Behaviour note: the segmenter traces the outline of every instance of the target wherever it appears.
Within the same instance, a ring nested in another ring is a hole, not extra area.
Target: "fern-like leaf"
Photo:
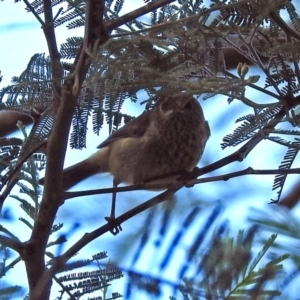
[[[288,148],[283,160],[279,166],[279,169],[286,169],[286,170],[290,169],[300,149],[300,140],[296,138],[294,143],[293,141],[293,145],[297,145],[299,149],[295,148]],[[288,174],[279,174],[275,176],[272,188],[272,190],[277,190],[278,188],[277,195],[277,199],[272,199],[272,202],[277,203],[279,202]]]

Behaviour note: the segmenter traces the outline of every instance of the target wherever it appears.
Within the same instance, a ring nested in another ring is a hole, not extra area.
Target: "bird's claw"
[[[105,217],[105,220],[109,223],[111,230],[110,228],[110,232],[114,235],[117,235],[121,230],[122,232],[122,228],[121,225],[117,220],[115,217],[109,216],[111,217]]]

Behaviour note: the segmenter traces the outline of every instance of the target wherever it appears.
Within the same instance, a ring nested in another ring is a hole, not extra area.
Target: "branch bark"
[[[284,175],[289,174],[300,174],[300,168],[284,169],[270,169],[260,170],[249,167],[242,170],[221,175],[204,178],[197,179],[197,178],[187,180],[183,179],[178,179],[178,183],[170,184],[169,188],[173,188],[179,185],[182,187],[191,187],[196,184],[200,184],[209,182],[220,181],[226,181],[232,178],[247,175],[276,175],[280,174]],[[89,190],[69,192],[64,192],[64,199],[68,200],[74,198],[94,195],[107,194],[126,192],[140,190],[160,190],[164,189],[165,185],[157,183],[155,184],[136,185],[121,187],[113,188],[109,188]],[[205,168],[200,168],[199,171],[203,174],[205,173],[201,171]],[[206,166],[208,167],[212,165]]]
[[[57,48],[53,22],[52,8],[50,0],[44,0],[45,20],[44,30],[51,58],[53,75],[53,99],[55,116],[53,130],[49,139],[47,152],[48,156],[46,172],[44,193],[39,212],[33,228],[32,234],[26,246],[26,251],[24,258],[28,277],[30,292],[30,299],[48,299],[50,294],[51,282],[51,277],[42,285],[39,284],[41,276],[47,271],[45,267],[44,255],[50,233],[57,211],[63,200],[61,190],[62,169],[66,152],[69,130],[79,91],[91,62],[91,59],[86,52],[86,48],[82,47],[75,60],[76,72],[67,78],[61,87],[62,72],[59,53]],[[93,47],[97,44],[104,43],[108,38],[103,24],[104,0],[93,1],[89,0],[86,3],[86,29],[83,44]],[[75,84],[79,87],[74,94],[74,88]]]
[[[85,246],[95,239],[101,236],[111,230],[111,224],[107,223],[93,231],[94,232],[87,233],[71,247],[62,255],[54,259],[52,267],[48,270],[45,270],[42,275],[38,284],[38,288],[35,292],[34,299],[39,299],[40,291],[44,290],[47,284],[55,274],[63,268],[67,261],[77,253]],[[157,204],[170,199],[176,191],[182,187],[177,188],[171,189],[166,191],[139,205],[120,216],[115,220],[120,224],[140,213]]]
[[[64,199],[61,190],[62,169],[67,146],[68,137],[70,126],[78,95],[92,60],[90,53],[108,40],[109,38],[107,31],[117,27],[135,18],[172,1],[161,0],[156,3],[146,5],[147,9],[136,11],[111,23],[106,28],[103,19],[105,4],[105,0],[86,0],[86,15],[85,34],[84,39],[74,62],[74,70],[71,75],[65,79],[63,86],[59,85],[62,79],[62,72],[59,54],[57,48],[53,23],[53,19],[50,0],[44,0],[45,20],[44,30],[48,45],[52,63],[53,75],[53,96],[55,116],[53,130],[48,142],[48,156],[45,179],[44,193],[39,212],[33,230],[31,237],[26,246],[24,258],[29,279],[30,295],[30,300],[41,299],[48,299],[51,285],[51,280],[55,272],[55,267],[49,270],[45,269],[44,254],[51,229],[58,209]],[[95,238],[99,236],[104,229],[91,235]],[[126,216],[124,220],[120,217],[117,219],[121,222],[131,216]],[[105,232],[109,229],[110,225],[106,225]]]

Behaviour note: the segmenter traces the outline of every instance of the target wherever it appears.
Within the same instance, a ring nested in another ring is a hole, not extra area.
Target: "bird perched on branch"
[[[63,175],[62,188],[66,190],[88,177],[98,173],[108,172],[112,174],[114,178],[114,187],[123,182],[131,185],[136,184],[142,184],[163,176],[174,173],[184,173],[192,171],[197,164],[201,157],[206,143],[209,137],[210,132],[208,124],[205,120],[201,106],[195,98],[186,93],[177,93],[177,94],[161,97],[152,109],[143,113],[138,117],[127,123],[123,127],[116,131],[103,142],[99,146],[100,149],[90,157],[78,163],[63,170]],[[162,178],[161,183],[177,180],[173,177],[172,179],[168,178]],[[113,201],[111,215],[114,219],[115,201],[114,196]]]

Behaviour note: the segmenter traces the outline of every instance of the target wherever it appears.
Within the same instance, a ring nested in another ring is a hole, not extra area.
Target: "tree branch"
[[[48,156],[46,171],[44,192],[43,197],[30,239],[26,245],[27,251],[25,262],[29,281],[30,295],[30,300],[39,299],[45,299],[49,298],[51,282],[51,277],[40,286],[39,284],[41,276],[46,270],[45,266],[44,255],[50,233],[57,211],[63,200],[61,191],[62,171],[67,145],[69,131],[79,92],[91,62],[91,59],[83,46],[75,59],[75,73],[65,79],[63,87],[61,89],[61,68],[56,43],[53,25],[52,9],[50,0],[44,0],[45,19],[46,23],[44,29],[52,62],[53,80],[54,109],[55,115],[53,129],[49,139],[47,152]],[[103,16],[105,4],[105,0],[86,0],[86,29],[83,43],[93,48],[105,42],[108,38],[103,23]],[[74,86],[78,87],[77,92],[74,94]]]
[[[26,114],[16,111],[12,111],[10,110],[6,111],[2,110],[4,111],[0,111],[0,137],[3,137],[13,132],[18,130],[18,128],[16,125],[18,121],[22,121],[23,124],[26,125],[30,124],[34,121],[30,115]]]
[[[68,260],[81,250],[85,246],[95,239],[107,232],[111,230],[112,224],[108,223],[92,231],[94,232],[87,233],[78,241],[71,247],[62,255],[54,259],[52,267],[48,270],[45,270],[37,286],[39,288],[34,291],[34,299],[39,299],[40,291],[44,290],[44,287],[58,271],[62,270]],[[122,215],[115,219],[120,224],[131,218],[136,215],[159,203],[163,202],[170,199],[176,191],[180,189],[180,187],[166,191],[160,194],[128,211]]]
[[[57,268],[58,271],[65,263],[68,260],[72,257],[80,250],[89,243],[100,236],[107,232],[111,230],[112,225],[109,222],[90,233],[86,233],[83,237],[61,256],[56,258],[52,268]],[[140,213],[148,209],[153,206],[168,200],[183,186],[178,186],[175,188],[167,190],[156,196],[148,200],[128,211],[116,218],[117,223],[121,224]]]
[[[191,187],[196,184],[200,184],[209,182],[220,181],[226,181],[232,178],[241,176],[246,175],[274,175],[283,174],[281,175],[290,174],[300,174],[300,168],[286,169],[272,169],[260,170],[249,167],[246,169],[234,172],[221,175],[204,178],[198,179],[196,178],[187,180],[183,179],[177,181],[172,184],[169,184],[168,188],[174,188],[180,185],[180,187]],[[68,200],[73,198],[87,196],[95,195],[116,193],[133,191],[140,190],[159,190],[166,189],[166,185],[162,183],[157,183],[153,184],[149,183],[149,184],[138,185],[124,186],[126,187],[109,188],[89,190],[70,192],[64,192],[64,199]],[[198,168],[199,172],[205,168]]]
[[[5,273],[12,269],[21,261],[22,261],[22,259],[20,255],[19,257],[18,257],[11,262],[11,263],[7,265],[3,268],[1,270],[0,276],[1,278],[7,274]]]
[[[266,135],[269,135],[275,127],[281,120],[285,116],[286,112],[286,108],[287,107],[283,106],[273,119],[258,132],[244,145],[238,150],[227,157],[223,158],[216,162],[205,167],[200,169],[196,168],[187,176],[187,180],[196,178],[201,175],[215,170],[235,161],[243,161],[247,156],[254,148],[258,143],[264,139]],[[293,107],[298,105],[299,99],[294,98],[294,102],[289,105],[293,106]]]
[[[6,247],[8,247],[14,250],[20,254],[21,254],[22,248],[23,250],[23,245],[17,238],[13,238],[0,235],[0,244]]]
[[[140,190],[158,190],[156,191],[162,190],[171,189],[178,186],[178,185],[182,183],[178,182],[174,181],[174,182],[167,185],[166,184],[157,182],[158,183],[148,183],[144,184],[127,186],[121,187],[108,188],[98,189],[80,191],[68,192],[64,192],[63,195],[64,199],[66,200],[78,197],[88,196],[92,195],[109,194],[116,192],[116,193],[133,191]],[[181,174],[177,174],[178,176]]]
[[[45,24],[38,14],[37,14],[33,8],[28,1],[29,0],[23,0],[27,7],[36,18],[40,23],[42,26]]]
[[[52,83],[53,95],[54,109],[55,111],[59,108],[61,93],[61,83],[63,72],[60,60],[60,54],[58,50],[56,37],[54,27],[53,20],[52,7],[51,0],[43,0],[44,11],[45,21],[42,27],[46,39],[51,60],[52,76]]]
[[[13,188],[18,181],[19,179],[17,177],[13,177],[9,182],[4,190],[1,194],[0,197],[0,211],[1,213],[4,202],[7,198]]]
[[[288,169],[270,169],[262,170],[254,169],[250,167],[246,168],[246,169],[221,175],[215,176],[214,176],[207,178],[196,179],[188,181],[186,185],[188,186],[192,186],[196,184],[211,182],[218,181],[226,181],[232,178],[233,178],[245,175],[275,175],[280,174],[284,175],[289,174],[300,174],[300,168]]]
[[[44,140],[39,143],[28,153],[21,159],[23,160],[19,160],[16,165],[11,171],[5,179],[3,180],[2,185],[0,188],[6,184],[15,174],[22,166],[25,161],[27,161],[28,158],[39,149],[45,145],[47,144],[47,140]]]

